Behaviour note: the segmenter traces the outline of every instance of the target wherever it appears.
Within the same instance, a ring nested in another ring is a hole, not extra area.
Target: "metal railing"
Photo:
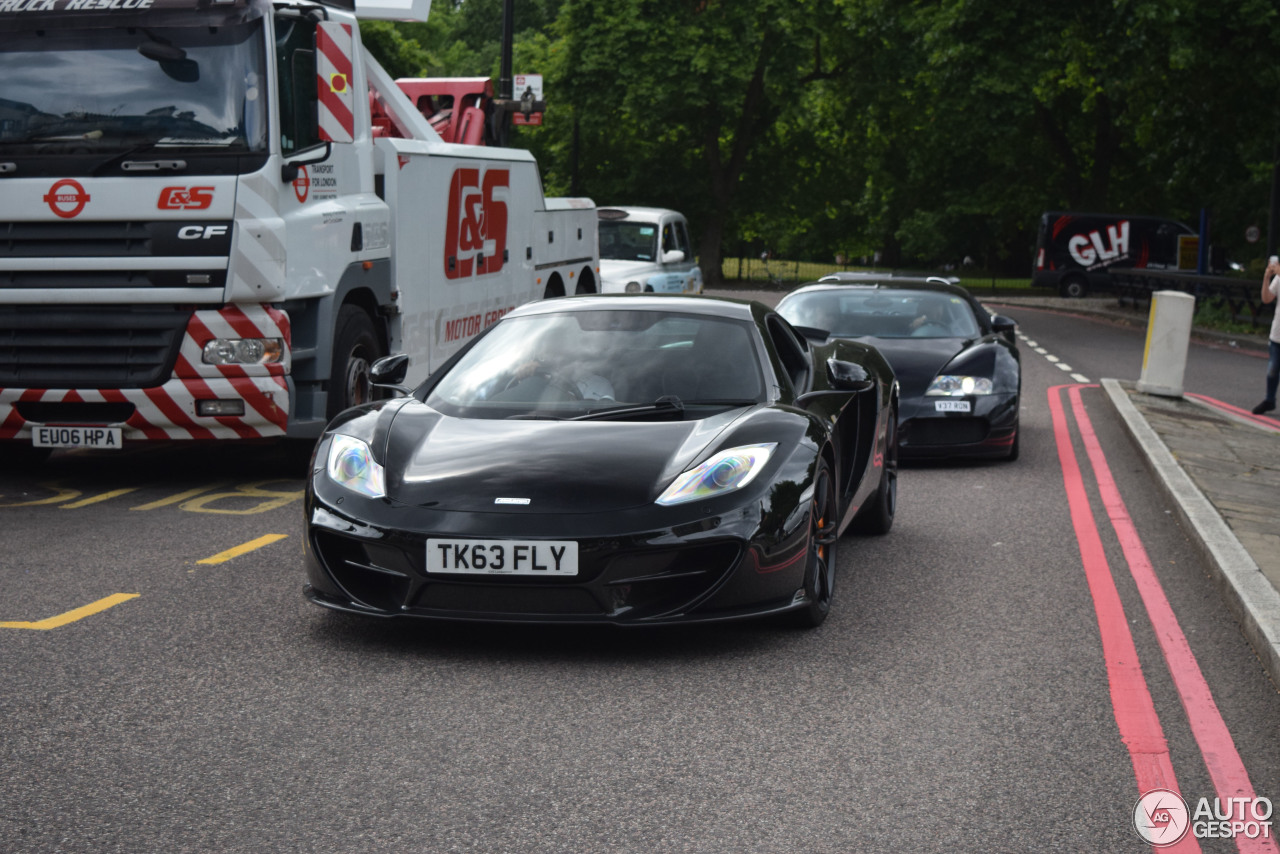
[[[1254,280],[1176,271],[1143,269],[1122,269],[1112,268],[1109,272],[1113,289],[1120,302],[1137,306],[1150,301],[1153,292],[1168,290],[1188,293],[1195,297],[1198,305],[1203,304],[1225,308],[1233,321],[1240,323],[1248,323],[1255,329],[1269,326],[1274,315],[1276,303],[1262,304],[1259,282]]]

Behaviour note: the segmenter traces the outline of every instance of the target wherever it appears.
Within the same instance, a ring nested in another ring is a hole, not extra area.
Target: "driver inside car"
[[[940,300],[929,299],[921,302],[918,309],[921,313],[911,321],[909,327],[913,336],[923,336],[944,334],[950,330],[950,318],[947,304]]]
[[[520,399],[529,399],[530,393],[536,392],[535,397],[564,397],[588,401],[615,401],[615,391],[609,380],[602,375],[569,366],[560,358],[535,358],[521,364],[513,371],[502,374],[486,383],[478,395],[479,399],[500,399],[509,395],[504,394],[523,386],[523,391],[514,396]]]

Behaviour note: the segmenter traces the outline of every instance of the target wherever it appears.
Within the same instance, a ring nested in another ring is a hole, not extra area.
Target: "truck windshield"
[[[0,154],[111,153],[147,149],[208,149],[241,153],[265,151],[267,143],[265,55],[261,19],[227,26],[55,29],[7,34],[0,47]]]

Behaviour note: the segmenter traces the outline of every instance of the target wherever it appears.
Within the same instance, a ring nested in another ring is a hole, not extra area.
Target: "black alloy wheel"
[[[804,607],[788,614],[794,626],[801,628],[815,628],[823,623],[830,611],[835,579],[838,512],[835,487],[830,468],[825,459],[820,459],[816,475],[810,510],[808,555],[804,584],[805,602]]]

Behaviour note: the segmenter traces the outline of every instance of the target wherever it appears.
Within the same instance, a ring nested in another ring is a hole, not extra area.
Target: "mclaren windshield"
[[[431,387],[425,403],[446,414],[466,418],[540,418],[576,420],[696,419],[730,408],[762,403],[765,389],[750,323],[716,317],[651,310],[608,309],[539,314],[501,320]]]
[[[262,18],[222,26],[136,27],[31,30],[8,34],[0,43],[0,156],[78,154],[101,155],[179,149],[242,154],[267,150],[266,71]]]

